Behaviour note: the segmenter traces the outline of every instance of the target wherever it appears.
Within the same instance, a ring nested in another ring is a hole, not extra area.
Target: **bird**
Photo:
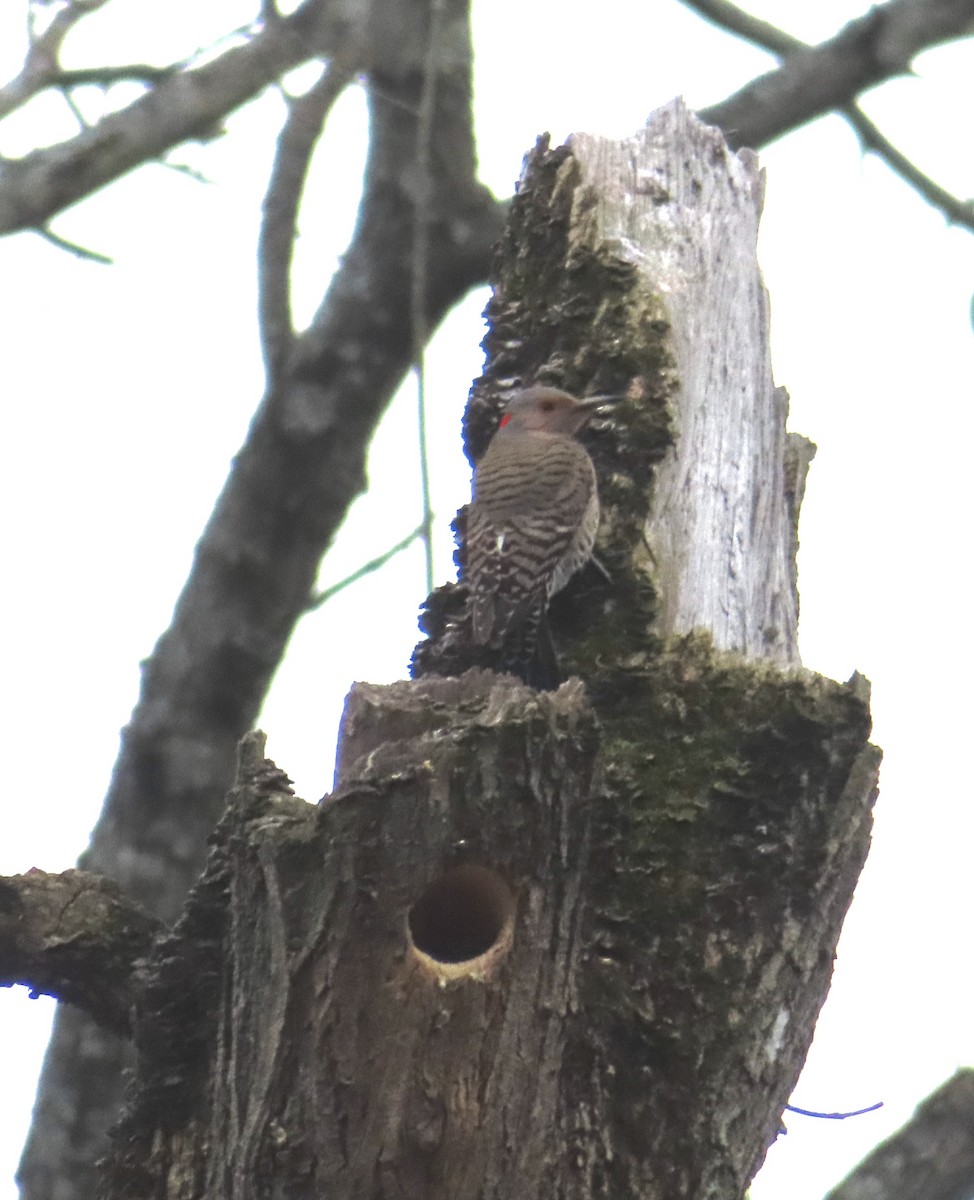
[[[581,399],[554,387],[533,385],[511,394],[497,430],[474,470],[466,528],[466,570],[472,640],[499,670],[512,672],[535,688],[554,688],[560,683],[557,659],[547,626],[547,603],[591,557],[600,518],[596,471],[588,453],[577,437],[595,410],[613,397],[598,396]]]

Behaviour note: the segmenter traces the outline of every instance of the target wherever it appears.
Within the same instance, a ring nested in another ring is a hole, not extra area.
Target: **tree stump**
[[[599,474],[604,513],[598,552],[612,579],[583,572],[552,608],[552,629],[572,678],[551,694],[472,666],[462,636],[463,580],[430,596],[412,682],[352,688],[344,716],[335,791],[314,808],[296,799],[255,736],[244,745],[238,783],[187,911],[142,967],[136,1081],[105,1177],[108,1197],[266,1196],[446,1200],[741,1197],[775,1135],[829,985],[836,940],[868,847],[879,754],[869,743],[868,685],[858,676],[844,686],[801,670],[797,654],[796,523],[810,445],[785,433],[786,398],[770,378],[766,298],[754,255],[762,182],[752,155],[729,153],[721,137],[675,102],[625,144],[579,136],[555,150],[542,141],[529,158],[497,261],[485,370],[468,409],[466,436],[472,458],[486,445],[503,388],[528,381],[625,395],[624,404],[586,440]]]

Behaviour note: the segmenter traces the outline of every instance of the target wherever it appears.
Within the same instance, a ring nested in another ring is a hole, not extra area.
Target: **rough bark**
[[[827,1196],[826,1200],[947,1200],[968,1200],[974,1193],[974,1070],[966,1069],[958,1072],[923,1102],[907,1124],[875,1149]]]
[[[782,397],[772,389],[765,344],[759,337],[738,398],[692,364],[701,355],[723,377],[717,330],[728,311],[714,302],[692,326],[692,263],[710,262],[703,285],[765,310],[753,254],[759,191],[753,161],[730,157],[717,136],[672,105],[619,155],[584,138],[532,155],[498,258],[486,371],[469,411],[468,442],[482,448],[502,381],[548,379],[576,390],[626,391],[624,409],[590,440],[606,507],[600,547],[614,581],[579,579],[553,621],[565,658],[581,675],[549,695],[477,668],[446,678],[463,661],[462,584],[431,598],[432,641],[417,653],[417,682],[353,689],[344,718],[336,791],[315,810],[300,803],[253,740],[204,876],[178,926],[147,964],[137,1035],[138,1077],[105,1179],[110,1198],[214,1194],[485,1200],[520,1195],[566,1200],[637,1195],[654,1200],[739,1198],[775,1136],[828,987],[835,944],[867,847],[878,763],[862,681],[840,686],[794,666],[793,622],[768,639],[767,615],[788,602],[803,448],[786,463]],[[752,421],[754,453],[736,452],[741,471],[771,494],[720,512],[695,493],[724,487],[722,476],[681,456],[738,444],[731,426]],[[668,520],[700,541],[693,553],[649,554],[646,540]],[[674,244],[717,236],[724,255],[686,257]],[[712,222],[710,206],[752,207],[752,220]],[[725,621],[712,589],[731,606],[753,606],[754,618]],[[688,480],[684,490],[659,485],[668,470]],[[613,185],[603,168],[608,161],[628,164]],[[661,496],[693,517],[657,511]],[[609,210],[634,208],[624,231]],[[696,217],[674,215],[697,197]],[[681,440],[710,421],[715,431]]]
[[[338,789],[315,810],[291,798],[273,768],[247,774],[219,831],[209,868],[180,925],[149,966],[139,1033],[138,1087],[108,1173],[109,1196],[260,1195],[429,1198],[739,1196],[779,1127],[781,1108],[799,1069],[831,969],[829,953],[866,848],[873,762],[861,754],[868,721],[863,703],[841,685],[789,677],[714,653],[703,638],[653,660],[653,696],[639,753],[598,736],[598,723],[578,680],[547,696],[487,672],[353,691],[346,714]]]
[[[0,988],[25,983],[34,995],[46,993],[79,1006],[103,1027],[117,1034],[128,1034],[134,997],[132,979],[135,960],[147,952],[159,923],[129,903],[115,883],[76,869],[53,875],[34,869],[23,875],[0,878]]]

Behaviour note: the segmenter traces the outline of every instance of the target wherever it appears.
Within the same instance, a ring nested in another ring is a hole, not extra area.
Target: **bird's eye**
[[[543,412],[550,412],[554,410],[555,406],[553,401],[547,400],[549,401],[543,401],[540,406]]]

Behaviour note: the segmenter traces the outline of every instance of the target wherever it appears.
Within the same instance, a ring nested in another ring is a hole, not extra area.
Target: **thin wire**
[[[831,1112],[827,1113],[804,1109],[791,1105],[785,1105],[786,1110],[805,1116],[823,1119],[841,1120],[866,1114],[877,1110],[883,1106],[884,1102],[880,1101],[868,1107],[848,1112]]]
[[[422,526],[419,526],[395,545],[357,569],[344,579],[318,593],[307,602],[306,611],[312,611],[318,609],[335,595],[360,579],[384,566],[390,559],[407,548],[418,538],[422,539],[423,531]]]
[[[422,512],[421,537],[424,544],[426,587],[427,595],[433,591],[434,581],[434,569],[432,547],[432,535],[434,516],[431,505],[429,458],[427,434],[425,374],[422,356],[416,365],[417,373],[417,409],[422,502]]]
[[[430,9],[430,27],[417,129],[416,154],[417,173],[414,216],[411,307],[413,342],[413,352],[417,381],[417,408],[422,504],[422,538],[424,543],[427,593],[432,592],[434,584],[432,537],[434,515],[431,504],[425,360],[427,333],[426,313],[429,242],[430,188],[433,126],[435,113],[437,56],[441,24],[445,9],[445,0],[433,0]]]

